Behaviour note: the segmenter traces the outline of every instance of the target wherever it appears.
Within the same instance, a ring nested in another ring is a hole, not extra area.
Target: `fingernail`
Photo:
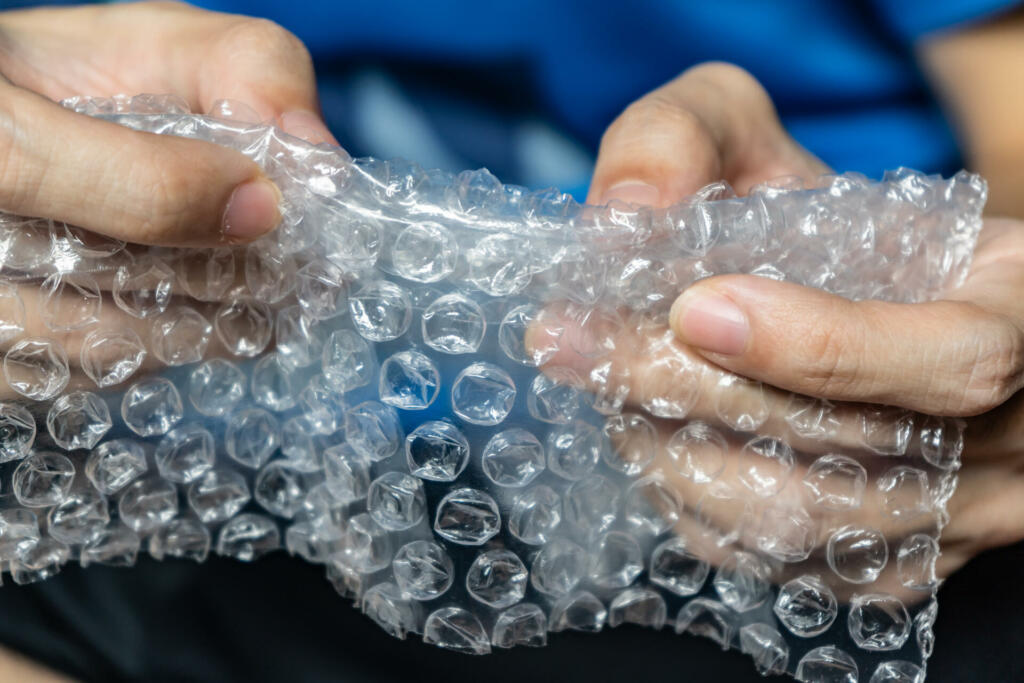
[[[288,134],[302,139],[313,144],[319,144],[323,142],[328,142],[334,145],[338,145],[337,141],[327,128],[319,116],[311,112],[303,110],[294,110],[280,115],[279,120],[280,128]]]
[[[264,178],[258,178],[241,184],[235,188],[225,209],[222,222],[224,234],[229,237],[241,239],[252,239],[267,233],[279,223],[281,218],[278,206],[281,200],[281,195],[276,185]]]
[[[711,291],[702,291],[698,288],[686,292],[674,303],[672,312],[673,326],[678,337],[686,344],[714,353],[726,355],[739,355],[745,351],[750,334],[749,323],[745,314],[735,303],[726,297]]]
[[[605,192],[600,203],[604,205],[616,200],[627,203],[648,206],[657,206],[660,199],[660,192],[654,185],[638,180],[625,180],[614,185]]]

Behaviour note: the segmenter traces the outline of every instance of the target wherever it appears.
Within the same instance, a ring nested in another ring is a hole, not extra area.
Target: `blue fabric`
[[[920,0],[872,0],[877,10],[889,27],[904,39],[912,41],[930,33],[942,31],[985,16],[993,15],[1006,9],[1010,5],[1020,3],[1008,3],[1004,0],[960,0],[952,1]]]
[[[334,106],[344,109],[347,90],[338,84],[334,71],[355,61],[417,66],[472,67],[471,77],[485,90],[514,70],[514,104],[476,110],[472,115],[453,117],[453,106],[442,104],[444,87],[426,87],[424,96],[407,100],[429,120],[443,142],[459,144],[457,130],[492,132],[468,138],[497,139],[519,116],[551,122],[593,155],[603,130],[628,103],[694,64],[711,59],[737,63],[752,72],[770,92],[784,122],[796,139],[839,171],[856,170],[876,177],[885,169],[904,165],[927,171],[953,172],[962,162],[952,132],[914,63],[911,46],[922,35],[988,16],[1012,3],[1002,0],[876,0],[872,2],[804,0],[704,0],[700,2],[633,0],[628,3],[588,0],[519,0],[515,2],[371,0],[361,1],[312,0],[305,3],[281,3],[276,0],[206,0],[209,8],[265,16],[293,30],[310,47],[327,88],[328,118],[334,122]],[[466,152],[447,156],[448,163],[479,162],[492,166],[509,181],[524,180],[506,148],[489,159],[476,141]],[[398,79],[397,88],[415,87],[417,77]],[[380,153],[379,149],[360,149],[356,152]]]

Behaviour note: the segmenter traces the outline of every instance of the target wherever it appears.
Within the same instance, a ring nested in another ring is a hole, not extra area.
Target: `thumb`
[[[729,370],[792,391],[830,399],[883,403],[946,416],[979,414],[1001,404],[1022,386],[1024,335],[1014,320],[965,301],[941,301],[918,304],[898,304],[875,301],[851,301],[816,289],[749,275],[729,275],[710,278],[693,285],[675,301],[670,318],[675,336],[709,360]]]
[[[278,209],[281,193],[253,161],[234,151],[211,143],[140,132],[72,112],[30,92],[0,81],[0,210],[18,214],[51,218],[131,242],[173,246],[199,246],[250,241],[273,229],[281,219]]]

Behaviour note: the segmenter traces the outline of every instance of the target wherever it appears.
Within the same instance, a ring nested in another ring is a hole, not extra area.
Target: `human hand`
[[[733,548],[757,546],[758,529],[752,525],[751,499],[740,481],[746,430],[783,438],[798,451],[795,466],[785,475],[799,484],[785,488],[779,506],[808,511],[806,525],[813,530],[808,561],[825,565],[826,544],[837,523],[836,513],[815,503],[813,461],[830,452],[848,453],[873,475],[900,464],[866,446],[863,415],[870,414],[882,439],[891,425],[913,423],[913,438],[902,446],[909,458],[920,460],[928,439],[940,439],[947,469],[957,461],[957,416],[968,418],[959,488],[948,503],[949,523],[943,531],[943,550],[935,565],[936,577],[946,577],[982,550],[1024,539],[1021,466],[1024,449],[1023,406],[1019,396],[1024,368],[1024,311],[1016,294],[1024,281],[1024,223],[991,218],[985,225],[967,281],[940,301],[914,305],[851,301],[795,284],[742,275],[711,277],[692,286],[680,296],[667,320],[651,320],[646,329],[623,331],[602,355],[562,348],[544,367],[553,377],[567,367],[602,399],[616,393],[641,428],[611,429],[620,456],[629,459],[646,444],[656,446],[655,463],[685,503],[676,527],[687,538],[704,539],[702,554],[713,563],[724,561]],[[796,175],[811,183],[825,167],[793,143],[779,127],[766,96],[751,79],[732,67],[706,64],[631,107],[605,135],[590,199],[668,205],[724,174],[741,192],[780,174]],[[921,496],[926,505],[912,514],[888,515],[903,493],[866,489],[861,507],[846,517],[896,543],[917,533],[937,534],[932,506],[944,504],[952,475],[934,470]],[[672,439],[684,423],[658,415],[658,406],[682,407],[688,417],[727,434],[721,452],[709,453],[708,471],[697,473],[681,457]],[[911,601],[922,594],[900,585],[892,560],[875,585]],[[793,427],[800,412],[819,417],[827,433],[807,438]],[[530,332],[534,348],[554,348],[559,342],[545,338],[543,324]],[[566,338],[589,336],[565,320],[552,327]],[[711,77],[728,80],[732,86],[714,86],[701,98],[696,85]],[[718,122],[705,118],[715,102],[728,102]],[[736,430],[739,416],[751,417],[754,426]],[[745,106],[737,105],[737,92],[754,98]],[[890,406],[877,411],[865,402]],[[645,186],[621,182],[642,179]]]
[[[280,219],[277,207],[281,194],[255,163],[236,152],[205,142],[145,133],[67,111],[52,101],[78,94],[108,96],[120,93],[170,93],[182,97],[194,111],[206,112],[220,99],[232,99],[250,105],[258,116],[313,142],[334,141],[319,117],[313,70],[309,54],[297,38],[269,21],[203,11],[173,2],[0,12],[0,211],[62,221],[129,242],[175,246],[203,246],[250,241],[271,230]]]
[[[161,252],[163,246],[223,247],[250,241],[273,229],[280,220],[280,192],[255,163],[234,150],[202,141],[141,132],[65,109],[52,101],[80,93],[98,96],[147,92],[178,94],[193,111],[209,112],[224,97],[251,107],[253,119],[272,120],[287,132],[314,142],[334,141],[319,117],[311,59],[299,40],[268,21],[203,11],[170,2],[0,13],[0,252],[8,278],[26,280],[43,275],[36,266],[51,263],[51,248],[67,248],[79,262],[71,272],[55,273],[44,281],[0,287],[0,345],[8,352],[0,398],[35,397],[41,365],[68,366],[70,389],[112,386],[136,372],[178,360],[146,356],[144,342],[153,327],[169,326],[193,345],[163,354],[195,353],[200,340],[209,340],[209,355],[250,355],[264,348],[274,323],[268,305],[250,300],[219,304],[244,274],[231,249]],[[172,306],[185,293],[191,296],[189,307]],[[21,219],[18,214],[50,220]]]
[[[1018,392],[1024,384],[1024,309],[1019,294],[1024,283],[1024,222],[989,218],[982,231],[967,280],[939,302],[909,305],[873,301],[851,302],[815,289],[746,275],[713,277],[695,284],[680,296],[671,311],[671,328],[688,353],[719,368],[786,390],[833,401],[880,403],[935,415],[968,417],[959,487],[948,505],[950,523],[943,531],[943,552],[935,571],[945,577],[982,550],[1024,540],[1024,397]],[[655,186],[650,202],[665,206],[722,176],[740,191],[780,175],[796,175],[810,184],[827,168],[789,138],[777,121],[767,95],[749,75],[730,65],[708,64],[693,69],[630,107],[609,129],[604,138],[591,193],[592,198],[644,199],[645,189],[619,198],[615,185],[633,177]],[[787,396],[769,391],[775,414],[785,410]],[[836,406],[853,414],[858,406]],[[742,390],[731,400],[743,404]]]
[[[939,301],[917,304],[897,304],[874,301],[852,302],[824,292],[788,283],[741,275],[713,277],[693,285],[674,303],[670,324],[680,342],[713,365],[791,391],[835,401],[879,403],[937,415],[967,417],[963,461],[957,491],[948,504],[949,524],[943,531],[943,551],[936,568],[939,577],[947,576],[981,551],[1024,539],[1024,397],[1024,309],[1019,294],[1024,283],[1024,222],[1007,219],[987,219],[966,282]]]
[[[613,415],[604,427],[619,458],[662,475],[682,505],[665,507],[676,529],[707,562],[722,563],[737,549],[761,549],[776,530],[762,520],[769,511],[784,513],[777,521],[789,529],[794,555],[772,578],[781,584],[795,571],[830,573],[826,549],[831,535],[848,524],[865,529],[888,545],[888,560],[873,586],[912,602],[921,598],[931,579],[911,589],[897,573],[897,552],[908,539],[935,537],[942,504],[948,513],[941,555],[933,554],[935,579],[944,578],[982,551],[1024,539],[1024,393],[1020,392],[1024,362],[1024,309],[1017,294],[1024,285],[1024,222],[1007,219],[987,219],[966,281],[939,301],[914,304],[846,300],[823,291],[749,275],[717,275],[694,284],[678,298],[668,318],[611,326],[612,338],[593,354],[587,338],[604,339],[608,330],[589,329],[606,321],[575,323],[573,316],[541,317],[527,339],[546,359],[543,369],[555,382],[588,388],[600,409]],[[753,433],[780,439],[793,448],[792,459],[784,463],[748,453]],[[833,454],[842,454],[842,476],[825,486],[819,468]],[[962,461],[956,493],[947,501],[956,465]],[[957,434],[966,423],[964,442]]]
[[[609,126],[603,137],[587,201],[601,206],[613,200],[658,207],[670,206],[710,183],[724,180],[742,195],[756,184],[791,175],[810,183],[829,170],[826,165],[796,143],[781,126],[769,96],[748,72],[726,63],[706,63],[691,68],[672,81],[634,102]]]

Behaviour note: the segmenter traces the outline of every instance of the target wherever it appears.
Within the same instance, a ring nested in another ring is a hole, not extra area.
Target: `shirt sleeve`
[[[994,17],[1013,8],[1021,6],[1020,0],[870,0],[874,10],[883,23],[902,41],[913,43],[928,34],[944,30],[952,29]]]

